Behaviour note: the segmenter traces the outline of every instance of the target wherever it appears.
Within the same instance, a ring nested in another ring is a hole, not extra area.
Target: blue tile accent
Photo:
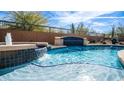
[[[1,51],[0,54],[0,69],[8,67],[16,66],[22,64],[30,62],[37,59],[37,58],[41,57],[47,52],[47,48],[45,47],[43,48],[29,49],[20,50],[14,51]]]

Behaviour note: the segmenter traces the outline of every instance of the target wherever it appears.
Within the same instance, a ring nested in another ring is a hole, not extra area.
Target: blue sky
[[[124,11],[42,11],[41,13],[48,19],[48,23],[47,25],[58,27],[61,27],[70,28],[70,26],[73,22],[76,25],[80,23],[85,23],[83,24],[91,29],[95,29],[94,30],[100,33],[105,32],[105,33],[111,31],[111,27],[112,25],[116,25],[116,26],[120,23],[124,25]],[[5,19],[4,17],[8,15],[6,12],[0,12],[0,19]]]

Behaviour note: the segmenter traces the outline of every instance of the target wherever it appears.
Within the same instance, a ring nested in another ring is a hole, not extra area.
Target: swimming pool
[[[0,73],[2,73],[0,77],[0,80],[122,80],[124,77],[124,71],[123,67],[120,62],[117,56],[117,52],[120,50],[124,49],[124,47],[122,46],[71,46],[69,47],[61,48],[49,50],[43,57],[32,62],[22,67],[17,68],[13,70],[7,69],[1,71]]]
[[[39,59],[35,62],[33,63],[36,64],[38,66],[53,66],[67,64],[87,64],[100,65],[110,67],[112,68],[123,69],[123,68],[117,56],[117,52],[122,49],[124,49],[123,47],[119,47],[115,46],[114,47],[110,46],[82,46],[84,47],[80,46],[71,46],[73,47],[68,47],[55,49],[48,51],[48,53],[44,55],[45,56]]]

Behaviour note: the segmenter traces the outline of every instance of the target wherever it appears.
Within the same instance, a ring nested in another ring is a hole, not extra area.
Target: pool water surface
[[[37,60],[34,64],[36,64],[42,66],[53,66],[63,64],[69,64],[73,63],[74,65],[74,63],[79,64],[83,63],[88,64],[100,65],[110,67],[112,68],[123,69],[123,68],[117,56],[117,52],[123,48],[121,48],[103,47],[104,48],[98,47],[93,48],[85,47],[81,47],[77,46],[79,47],[70,47],[55,49],[48,51],[48,53],[44,55],[45,56]]]

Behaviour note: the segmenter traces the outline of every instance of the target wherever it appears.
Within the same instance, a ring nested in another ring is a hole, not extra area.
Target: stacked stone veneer
[[[40,48],[30,49],[17,50],[9,51],[0,51],[0,69],[8,67],[11,67],[26,63],[30,62],[37,59],[37,58],[41,57],[47,52],[47,48],[45,46],[44,48]]]

